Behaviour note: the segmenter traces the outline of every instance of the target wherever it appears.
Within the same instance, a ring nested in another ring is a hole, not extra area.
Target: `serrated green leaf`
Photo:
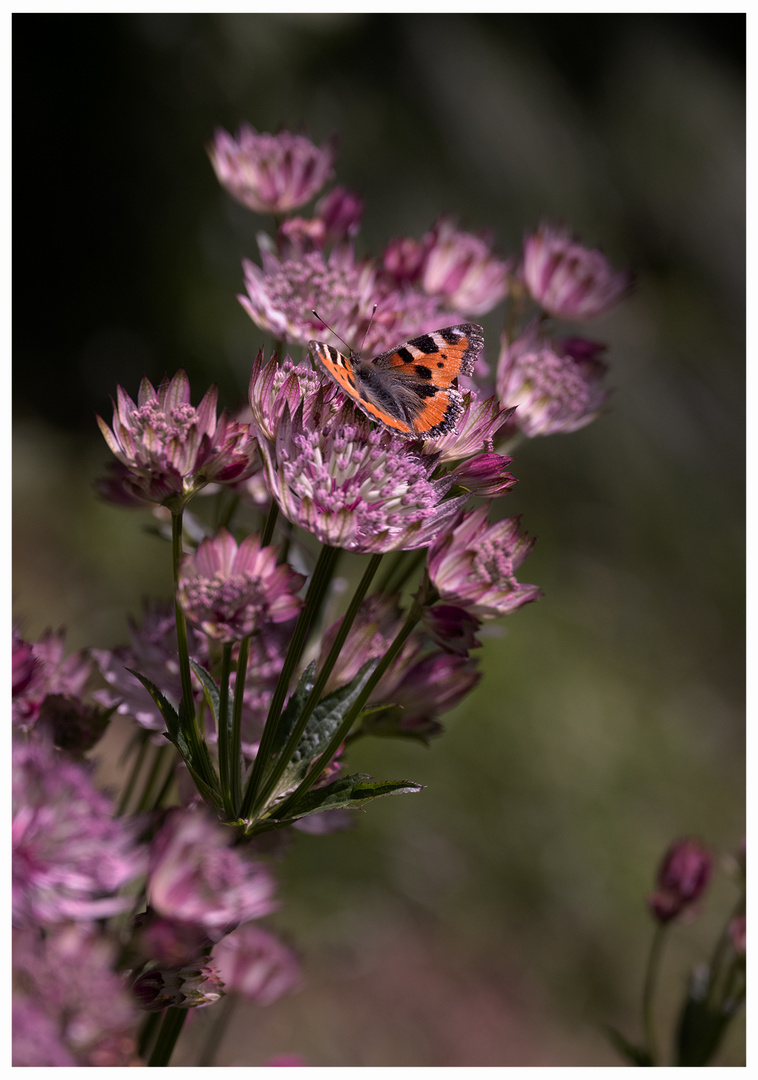
[[[171,703],[167,700],[158,687],[147,678],[134,669],[126,668],[129,672],[135,676],[149,692],[166,723],[171,741],[175,743],[175,736],[180,733],[180,722],[178,713]]]
[[[405,780],[397,781],[375,781],[367,774],[358,773],[338,779],[324,787],[306,792],[294,809],[282,821],[294,821],[306,816],[332,809],[358,809],[365,803],[384,796],[417,793],[423,789],[424,785]],[[275,808],[271,817],[276,820]]]
[[[296,786],[305,776],[311,763],[324,751],[330,740],[357,699],[378,663],[375,658],[366,663],[352,681],[322,699],[314,709],[301,738],[273,793],[272,798]]]
[[[639,1047],[627,1040],[625,1036],[609,1025],[605,1025],[604,1030],[609,1040],[620,1055],[634,1065],[639,1066],[652,1066],[653,1062],[647,1049],[643,1047]]]
[[[272,751],[275,757],[281,753],[296,725],[315,683],[315,677],[317,661],[313,660],[308,666],[303,673],[296,688],[290,696],[282,713],[275,735]]]

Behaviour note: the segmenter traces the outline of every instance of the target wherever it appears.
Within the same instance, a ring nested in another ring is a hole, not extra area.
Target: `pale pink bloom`
[[[449,219],[442,219],[434,228],[423,266],[422,285],[425,293],[442,298],[451,309],[462,312],[467,316],[486,314],[505,298],[508,291],[508,277],[513,268],[512,261],[503,262],[495,257],[487,239],[457,229]]]
[[[213,963],[217,967],[227,992],[234,992],[259,1005],[267,1005],[299,988],[301,975],[297,960],[293,952],[267,931],[251,923],[246,923],[224,937],[215,946],[213,952]]]
[[[98,415],[97,420],[107,444],[126,471],[118,478],[126,494],[179,509],[206,484],[238,482],[253,474],[256,468],[256,445],[249,436],[247,426],[230,419],[223,413],[216,418],[217,391],[214,386],[207,392],[197,408],[191,406],[189,381],[184,371],[180,369],[171,380],[165,378],[156,391],[148,379],[142,379],[137,405],[119,385],[113,416],[113,431]]]
[[[92,662],[84,651],[65,655],[65,628],[57,631],[46,630],[37,643],[25,643],[14,631],[13,644],[13,689],[12,718],[14,725],[24,731],[30,730],[38,719],[43,703],[48,695],[60,695],[72,698],[81,698],[93,672]]]
[[[509,425],[529,438],[560,433],[571,433],[589,424],[600,414],[611,392],[601,384],[609,366],[599,357],[606,347],[600,344],[582,339],[547,339],[540,336],[538,324],[534,321],[512,345],[503,338],[497,373],[497,394],[503,406],[516,408]]]
[[[266,866],[245,857],[240,848],[231,848],[235,836],[203,811],[188,811],[176,809],[169,812],[163,825],[152,841],[148,877],[148,896],[151,906],[160,914],[181,922],[187,922],[212,930],[266,915],[273,910],[274,882]]]
[[[323,223],[325,242],[334,243],[353,238],[360,229],[364,203],[362,199],[353,192],[341,186],[337,186],[329,193],[318,201],[315,208],[316,217]]]
[[[18,1066],[52,1066],[69,1065],[103,1067],[137,1065],[135,1036],[139,1013],[120,976],[114,972],[116,958],[114,946],[91,926],[72,922],[42,933],[36,925],[13,932],[13,976],[14,998],[13,1065]]]
[[[177,589],[178,600],[188,619],[216,641],[238,641],[260,629],[264,624],[287,622],[299,613],[302,602],[296,595],[306,580],[285,563],[277,565],[278,548],[261,546],[261,538],[254,534],[247,537],[238,545],[234,538],[225,528],[221,528],[214,537],[203,539],[194,555],[185,555],[180,565]]]
[[[648,907],[655,918],[662,923],[667,923],[685,912],[691,911],[694,904],[704,891],[710,879],[712,868],[712,856],[699,840],[691,838],[676,840],[666,852],[658,870],[656,891],[648,897]]]
[[[549,314],[571,320],[582,320],[592,318],[608,310],[628,293],[631,285],[631,276],[627,271],[615,272],[601,251],[584,247],[575,241],[568,230],[542,225],[537,232],[527,237],[524,244],[523,277],[532,296]]]
[[[490,525],[486,523],[489,508],[485,506],[461,515],[453,529],[431,546],[428,555],[428,575],[444,603],[462,608],[480,619],[489,619],[510,613],[541,595],[537,586],[519,583],[514,574],[533,546],[534,541],[519,531],[521,520],[517,517],[504,519]]]
[[[247,124],[242,124],[235,139],[223,129],[217,129],[213,143],[209,148],[209,156],[220,183],[242,204],[259,213],[283,214],[302,206],[314,196],[332,176],[335,148],[333,140],[319,147],[304,136],[282,131],[276,134],[260,133]]]
[[[506,470],[513,458],[495,453],[483,453],[461,462],[450,473],[456,484],[475,496],[492,498],[507,493],[518,481]]]
[[[463,410],[456,424],[456,430],[436,439],[426,441],[423,445],[423,452],[439,454],[440,464],[465,459],[484,452],[492,452],[494,447],[494,438],[506,427],[513,410],[508,408],[503,408],[495,395],[483,400],[474,389],[463,393]]]

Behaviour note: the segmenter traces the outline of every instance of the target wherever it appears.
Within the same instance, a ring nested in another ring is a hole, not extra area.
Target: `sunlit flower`
[[[698,840],[688,838],[674,842],[667,851],[658,869],[656,890],[648,899],[648,906],[654,917],[661,923],[669,922],[684,912],[691,911],[693,905],[704,891],[710,879],[712,867],[712,855]]]
[[[484,238],[456,229],[451,220],[443,219],[435,226],[424,262],[422,276],[422,285],[425,292],[443,299],[450,308],[468,316],[486,314],[503,300],[508,290],[508,276],[513,267],[512,262],[504,262],[494,257],[489,243]]]
[[[251,408],[251,429],[262,444],[273,442],[275,438],[286,407],[292,416],[302,404],[305,411],[304,417],[308,427],[321,427],[328,423],[338,410],[338,390],[335,384],[307,366],[297,366],[288,357],[281,365],[274,354],[266,363],[261,349],[253,364],[249,386],[249,400]]]
[[[218,928],[263,916],[273,911],[274,882],[265,865],[246,859],[240,849],[230,847],[235,836],[201,811],[171,810],[151,845],[148,878],[148,896],[151,906],[160,914],[181,922],[189,922],[207,929]]]
[[[428,554],[428,569],[431,580],[444,603],[460,607],[482,620],[510,613],[541,595],[537,586],[519,583],[514,574],[533,546],[534,540],[519,532],[520,520],[517,516],[486,525],[488,508],[485,506],[462,514],[455,527],[432,545]]]
[[[13,917],[17,926],[108,917],[129,907],[130,900],[116,895],[123,886],[145,871],[141,850],[135,844],[135,825],[124,818],[114,819],[112,801],[93,787],[89,770],[69,759],[42,741],[29,744],[13,744],[13,814],[12,837]]]
[[[268,486],[287,519],[313,533],[323,543],[353,551],[381,552],[422,548],[447,529],[467,496],[444,500],[453,482],[452,478],[431,479],[436,463],[435,458],[421,455],[409,445],[357,416],[349,404],[323,429],[305,425],[302,403],[292,417],[285,408],[274,441],[260,444],[266,466]]]
[[[195,554],[185,555],[180,566],[177,590],[179,602],[188,618],[212,638],[221,641],[238,641],[258,630],[263,624],[285,622],[296,616],[302,604],[296,595],[306,579],[284,563],[277,566],[278,549],[271,547],[262,547],[259,535],[249,535],[238,545],[234,538],[224,527],[212,538],[207,538],[201,542]]]
[[[113,946],[92,927],[78,923],[64,925],[42,935],[37,925],[13,931],[13,1066],[52,1066],[69,1065],[103,1067],[138,1065],[135,1039],[138,1011],[122,980],[113,970],[116,958]]]
[[[254,924],[247,923],[239,927],[216,944],[213,951],[213,963],[217,967],[227,992],[234,992],[259,1005],[267,1005],[298,988],[301,978],[298,962],[292,951],[271,934]]]
[[[214,386],[206,393],[197,409],[191,405],[189,381],[184,371],[180,369],[171,380],[165,378],[156,391],[148,379],[142,380],[136,405],[119,385],[113,416],[113,430],[98,416],[98,424],[109,447],[119,462],[129,470],[119,478],[124,491],[139,498],[179,508],[193,495],[209,482],[224,483],[241,481],[252,474],[256,466],[256,445],[249,436],[247,426],[231,420],[223,413],[216,418],[217,391]]]
[[[503,340],[497,370],[497,394],[503,406],[517,406],[510,425],[528,437],[573,432],[587,425],[599,415],[611,392],[600,384],[608,369],[607,365],[600,357],[606,346],[582,339],[545,339],[540,336],[537,324],[533,322],[512,345]]]
[[[309,201],[333,175],[334,143],[329,142],[318,148],[305,136],[283,131],[276,134],[260,133],[246,123],[240,127],[236,140],[223,129],[218,129],[208,152],[219,182],[242,204],[259,213],[283,214],[297,208]]]
[[[535,234],[527,237],[524,244],[523,276],[531,295],[550,314],[570,320],[581,320],[594,317],[606,311],[628,293],[632,279],[628,272],[615,272],[601,251],[584,247],[575,241],[568,230],[542,225]]]

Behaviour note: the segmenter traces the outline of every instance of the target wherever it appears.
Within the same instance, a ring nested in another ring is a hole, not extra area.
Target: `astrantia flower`
[[[486,506],[463,514],[453,529],[433,544],[428,553],[428,569],[431,580],[444,603],[460,607],[481,619],[493,618],[510,613],[541,595],[538,586],[518,583],[514,574],[533,546],[534,540],[519,532],[519,517],[505,519],[490,525],[486,524],[488,510]]]
[[[245,858],[240,849],[231,847],[235,835],[201,811],[171,810],[151,845],[148,878],[148,898],[152,908],[159,913],[180,922],[188,922],[207,929],[220,928],[266,915],[273,910],[274,881],[265,866]]]
[[[476,392],[472,390],[463,394],[463,411],[456,424],[456,430],[436,439],[426,441],[423,445],[423,452],[439,454],[440,463],[462,460],[484,452],[492,452],[493,448],[494,438],[507,424],[513,410],[501,406],[495,395],[485,400],[480,398]]]
[[[500,261],[493,255],[490,244],[484,238],[456,229],[451,221],[443,219],[435,226],[424,262],[421,281],[425,292],[443,299],[450,309],[462,312],[468,316],[486,314],[503,300],[508,290],[508,276],[513,267],[513,263]]]
[[[111,801],[93,787],[89,771],[41,741],[26,745],[19,743],[13,745],[13,816],[12,837],[13,917],[18,925],[104,918],[128,908],[130,900],[116,895],[121,887],[145,871],[141,849],[136,847],[134,828],[126,818],[114,819]]]
[[[318,148],[305,136],[282,131],[277,134],[259,133],[248,124],[242,124],[236,140],[222,128],[217,130],[209,152],[212,164],[220,182],[240,203],[259,213],[283,214],[297,208],[309,201],[333,175],[334,143],[330,142]]]
[[[673,843],[665,855],[658,870],[656,891],[648,899],[648,905],[655,918],[662,923],[668,922],[690,909],[706,888],[711,875],[712,859],[710,852],[696,839],[683,839]]]
[[[79,923],[65,925],[41,935],[38,925],[13,932],[13,1066],[52,1066],[69,1065],[103,1067],[137,1065],[135,1034],[139,1013],[121,978],[113,971],[116,959],[114,946],[91,927]]]
[[[251,476],[256,466],[256,447],[248,432],[247,426],[231,420],[223,413],[216,418],[217,391],[214,386],[207,392],[197,408],[191,406],[189,380],[181,369],[171,380],[164,379],[156,391],[148,379],[142,380],[136,405],[119,385],[114,403],[113,430],[98,416],[98,424],[108,445],[118,460],[129,471],[121,479],[122,486],[128,494],[177,509],[206,484],[237,482]]]
[[[631,284],[631,275],[627,272],[615,272],[600,250],[585,248],[574,240],[569,231],[542,225],[536,233],[526,238],[524,245],[523,275],[531,295],[550,314],[570,320],[581,320],[594,317],[608,310],[628,292]]]
[[[182,1008],[199,1008],[216,1003],[224,994],[224,983],[215,967],[205,963],[177,968],[163,967],[154,967],[140,975],[133,984],[131,989],[140,1007],[147,1011],[161,1011],[167,1007]]]
[[[483,453],[460,463],[450,474],[454,479],[456,484],[478,497],[494,497],[504,494],[512,488],[517,481],[507,470],[512,460],[510,457],[493,453]]]
[[[251,923],[247,923],[226,936],[213,948],[213,962],[218,970],[227,992],[233,992],[263,1007],[298,988],[301,977],[298,963],[293,953],[270,933]]]
[[[436,604],[424,611],[423,624],[426,631],[432,640],[446,651],[466,657],[471,649],[481,647],[481,643],[475,636],[481,625],[480,620],[467,611],[454,605]]]
[[[600,384],[608,369],[607,364],[599,358],[605,346],[582,339],[544,339],[540,336],[537,323],[532,323],[520,338],[510,345],[503,338],[497,373],[497,393],[503,406],[517,406],[511,425],[528,437],[573,432],[587,425],[598,416],[611,392]]]
[[[471,691],[481,678],[476,660],[446,652],[435,651],[422,657],[412,664],[396,664],[380,682],[371,699],[372,705],[386,703],[392,707],[384,711],[368,716],[362,727],[374,734],[409,736],[425,741],[443,730],[436,718],[453,708]]]
[[[62,695],[73,698],[80,698],[93,671],[93,665],[84,652],[77,652],[65,657],[65,629],[54,632],[48,629],[36,643],[27,643],[15,634],[13,640],[13,692],[12,717],[14,725],[25,731],[30,730],[38,719],[43,703],[48,695]]]
[[[404,622],[404,614],[398,603],[398,596],[377,593],[362,601],[328,681],[325,692],[329,693],[352,680],[367,661],[384,655]],[[319,657],[319,669],[325,660],[332,647],[342,623],[340,618],[323,635]],[[397,662],[404,664],[417,656],[420,645],[417,636],[411,636],[405,643]]]
[[[212,638],[224,642],[237,641],[251,634],[265,624],[288,621],[298,613],[301,603],[296,594],[306,579],[285,564],[277,565],[278,548],[262,547],[259,535],[249,535],[239,545],[225,528],[221,528],[214,537],[203,540],[194,555],[185,555],[180,566],[177,590],[179,602],[188,618]]]
[[[280,424],[286,406],[292,416],[302,404],[305,410],[305,419],[308,426],[320,427],[329,422],[338,410],[338,391],[336,385],[308,367],[295,365],[288,357],[281,365],[273,354],[266,363],[261,349],[253,364],[249,386],[249,400],[251,408],[251,429],[262,444],[273,441]]]
[[[285,408],[274,441],[261,444],[269,488],[287,519],[313,533],[323,543],[349,550],[367,552],[414,549],[425,546],[448,527],[467,497],[444,499],[453,482],[451,478],[431,480],[436,463],[435,458],[422,455],[386,431],[375,428],[347,406],[323,429],[305,427],[303,404],[292,418]]]
[[[324,223],[324,238],[327,243],[333,243],[354,237],[360,229],[363,210],[363,200],[353,192],[341,186],[337,186],[330,193],[319,200],[315,208],[316,217]]]

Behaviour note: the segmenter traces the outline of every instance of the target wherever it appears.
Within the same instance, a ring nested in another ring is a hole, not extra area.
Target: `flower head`
[[[228,992],[235,992],[259,1005],[267,1005],[298,988],[301,977],[298,963],[293,953],[270,933],[251,923],[246,923],[221,939],[214,948],[213,959]]]
[[[332,176],[335,149],[333,141],[318,147],[305,136],[282,131],[277,134],[259,133],[249,125],[242,124],[236,140],[226,131],[218,128],[209,151],[212,165],[221,184],[242,204],[259,213],[283,214],[301,206],[310,200]]]
[[[321,428],[305,424],[306,408],[302,403],[293,415],[285,408],[274,440],[261,444],[269,488],[286,518],[313,533],[321,542],[353,551],[378,552],[413,549],[425,546],[448,527],[467,497],[444,499],[453,482],[452,478],[432,479],[436,458],[423,455],[388,432],[372,426],[347,405]]]
[[[135,1037],[138,1012],[120,977],[113,970],[116,958],[112,944],[91,927],[72,922],[41,935],[37,925],[14,931],[13,958],[14,1005],[13,1012],[13,1064],[17,1066],[49,1066],[70,1065],[104,1067],[137,1064]]]
[[[221,528],[214,537],[202,540],[195,555],[185,555],[180,566],[177,593],[180,604],[190,620],[212,638],[222,641],[239,641],[267,623],[285,622],[297,615],[302,603],[295,595],[306,579],[285,564],[277,565],[277,548],[262,546],[258,535],[247,536],[239,545],[225,528]]]
[[[653,916],[661,923],[669,922],[684,912],[689,911],[705,889],[710,878],[712,867],[712,858],[710,852],[697,840],[688,838],[674,842],[667,851],[658,869],[656,890],[648,899],[648,905]]]
[[[497,394],[504,406],[517,406],[511,424],[528,437],[573,432],[587,425],[598,416],[610,394],[601,384],[608,365],[599,357],[605,346],[581,339],[542,339],[536,323],[532,323],[521,337],[510,345],[503,339],[497,373]]]
[[[234,838],[230,830],[226,830],[202,811],[171,810],[152,843],[148,875],[148,895],[151,906],[160,914],[179,922],[188,922],[207,929],[218,929],[268,914],[273,908],[273,879],[263,864],[252,862],[230,846]]]
[[[59,695],[80,699],[93,672],[92,662],[84,652],[76,652],[65,656],[65,629],[54,632],[48,629],[36,643],[26,643],[14,631],[13,642],[13,691],[12,717],[14,725],[24,731],[29,731],[37,722],[44,702],[48,695]]]
[[[360,229],[363,210],[363,200],[356,194],[341,186],[337,186],[327,195],[320,199],[315,208],[316,216],[324,225],[324,243],[337,243],[354,237]]]
[[[67,920],[91,920],[109,916],[128,908],[130,900],[116,895],[122,886],[144,872],[143,856],[136,844],[134,826],[125,818],[114,819],[111,801],[93,787],[88,770],[57,752],[42,740],[28,744],[16,743],[13,747],[13,815],[12,838],[13,912],[15,924],[57,923]]]
[[[463,410],[456,424],[456,430],[436,439],[426,441],[423,445],[424,452],[439,454],[440,464],[465,459],[484,452],[492,452],[495,436],[505,428],[513,411],[512,408],[502,408],[495,394],[483,401],[475,391],[471,390],[463,394]]]
[[[520,521],[518,517],[505,519],[486,526],[487,506],[462,514],[454,528],[431,546],[428,555],[428,569],[431,580],[444,603],[456,606],[481,619],[493,618],[510,613],[541,595],[538,586],[518,583],[514,574],[533,546],[534,541],[519,532]]]
[[[214,386],[207,392],[197,408],[191,406],[189,381],[184,371],[180,369],[171,380],[165,378],[156,391],[148,379],[142,379],[137,405],[119,385],[111,430],[98,415],[98,424],[109,447],[126,471],[118,477],[126,495],[179,508],[208,482],[229,483],[243,480],[255,471],[256,448],[246,425],[230,420],[224,412],[216,418],[217,391]]]
[[[629,291],[631,278],[628,272],[615,272],[600,250],[586,248],[575,241],[567,230],[542,225],[536,233],[526,238],[524,246],[523,276],[532,297],[550,314],[570,320],[582,320],[597,316],[609,309]]]
[[[486,314],[503,300],[508,290],[508,276],[513,267],[512,262],[503,262],[495,258],[487,239],[456,229],[451,221],[443,219],[435,226],[426,251],[421,279],[423,289],[427,294],[440,297],[452,310],[461,311],[468,316]]]

